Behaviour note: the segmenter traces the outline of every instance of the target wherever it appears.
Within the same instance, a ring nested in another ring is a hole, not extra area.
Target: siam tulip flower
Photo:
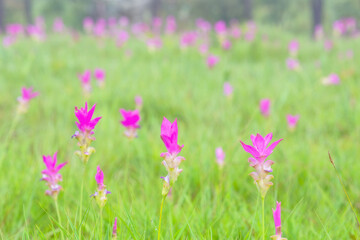
[[[292,115],[288,114],[287,116],[287,120],[288,126],[290,130],[294,130],[296,127],[298,121],[300,117],[300,115]]]
[[[15,23],[14,24],[10,24],[6,25],[6,31],[7,35],[14,37],[15,39],[19,36],[23,34],[24,34],[24,28],[21,24]]]
[[[81,82],[81,83],[83,90],[85,96],[88,96],[90,94],[91,90],[91,71],[89,70],[85,70],[83,74],[79,74],[78,77]]]
[[[120,30],[120,31],[117,36],[117,40],[116,43],[118,47],[122,47],[128,40],[129,39],[129,35],[127,31],[123,30]]]
[[[197,19],[196,21],[196,25],[199,30],[204,33],[208,33],[211,29],[211,23],[209,23],[209,22],[205,20],[200,18],[201,19]]]
[[[163,43],[162,42],[161,38],[155,37],[156,38],[151,38],[147,40],[147,46],[149,51],[152,52],[153,52],[161,48],[162,48]]]
[[[225,82],[223,88],[224,94],[226,97],[231,98],[233,93],[233,89],[232,85],[228,82]]]
[[[62,18],[58,18],[60,17],[56,18],[55,19],[53,25],[53,31],[57,33],[62,33],[64,30],[64,24]]]
[[[98,69],[100,68],[96,69],[95,68],[94,75],[94,76],[97,81],[99,87],[103,88],[105,85],[105,71],[102,69]]]
[[[324,35],[324,31],[322,25],[318,25],[316,26],[315,27],[314,32],[314,36],[315,40],[319,41],[319,40],[323,39]]]
[[[330,40],[325,40],[324,43],[324,47],[326,51],[330,51],[333,47],[333,42]]]
[[[202,55],[206,55],[208,52],[209,47],[207,43],[202,43],[199,47],[198,49],[201,54]]]
[[[130,110],[128,111],[124,109],[120,109],[120,113],[121,113],[124,119],[121,122],[120,120],[121,123],[126,129],[124,133],[124,135],[130,139],[137,137],[137,129],[140,128],[139,123],[140,119],[139,110]]]
[[[166,20],[166,25],[165,30],[167,34],[171,34],[175,33],[177,26],[175,17],[171,16],[168,16]]]
[[[197,36],[196,32],[186,32],[182,34],[180,40],[180,47],[182,48],[186,48],[192,46],[196,43],[197,37]]]
[[[16,41],[16,37],[10,36],[4,36],[3,40],[2,42],[4,47],[7,48],[14,44]]]
[[[352,59],[354,57],[354,53],[353,50],[347,50],[345,55],[347,59]]]
[[[233,25],[230,29],[230,33],[231,37],[235,39],[239,39],[241,36],[241,30],[237,25]]]
[[[261,100],[259,105],[260,111],[263,116],[267,118],[270,114],[270,109],[271,103],[270,99],[266,99],[268,98]]]
[[[111,32],[115,32],[116,31],[117,23],[117,19],[113,17],[109,17],[111,18],[108,18],[107,22],[108,28],[109,28]]]
[[[211,69],[218,63],[219,59],[217,56],[213,55],[209,55],[207,58],[207,64],[209,69]]]
[[[282,238],[281,225],[281,202],[277,202],[276,205],[276,210],[272,209],[273,211],[273,216],[275,225],[275,229],[276,231],[275,235],[271,236],[271,239],[274,240],[286,240],[286,238]]]
[[[296,56],[298,52],[299,48],[299,42],[297,40],[293,40],[289,43],[288,48],[289,51],[291,56]]]
[[[57,199],[58,194],[62,188],[58,183],[62,181],[62,177],[60,173],[59,174],[60,169],[64,167],[67,163],[67,162],[62,163],[56,166],[57,162],[57,151],[53,156],[49,155],[50,156],[43,155],[43,160],[46,167],[46,169],[41,172],[42,174],[42,179],[40,180],[46,181],[49,188],[50,189],[45,191],[46,195],[52,196],[55,199]]]
[[[89,34],[93,31],[94,26],[94,22],[92,18],[88,17],[86,17],[85,19],[84,17],[83,23],[83,27],[86,33]]]
[[[101,38],[105,36],[106,34],[106,20],[102,18],[101,18],[97,20],[93,29],[93,34],[97,37]]]
[[[136,109],[140,111],[142,109],[143,101],[141,96],[135,96],[135,100],[134,98],[135,101]]]
[[[346,27],[343,21],[342,20],[338,20],[333,23],[333,32],[335,36],[340,36],[344,34],[346,30]]]
[[[220,168],[221,169],[222,169],[225,163],[224,161],[225,157],[225,154],[222,148],[221,147],[217,147],[219,148],[216,148],[215,153],[216,157],[216,161]]]
[[[156,17],[154,18],[153,19],[152,24],[153,32],[156,33],[160,33],[162,24],[162,19],[160,17]]]
[[[322,79],[322,84],[325,85],[339,85],[340,83],[340,79],[338,75],[334,73],[333,73],[328,76]]]
[[[179,175],[183,171],[179,167],[180,163],[186,159],[182,156],[178,156],[184,146],[185,145],[178,145],[178,132],[177,119],[172,123],[164,117],[161,127],[161,132],[160,136],[168,152],[161,153],[161,157],[165,159],[162,163],[165,167],[168,173],[167,177],[163,177],[164,183],[162,193],[163,197],[166,197],[173,185],[176,181]]]
[[[272,133],[270,133],[264,137],[259,134],[255,135],[251,135],[251,139],[254,146],[244,144],[244,142],[240,141],[244,150],[252,155],[249,159],[250,166],[254,168],[256,171],[249,174],[255,181],[256,186],[260,192],[262,198],[265,198],[266,194],[268,190],[273,184],[270,180],[274,177],[268,174],[272,172],[271,165],[275,163],[270,160],[266,160],[268,156],[272,153],[274,149],[282,139],[276,141],[269,145],[272,138]]]
[[[112,240],[116,240],[117,238],[117,217],[115,217],[114,222],[112,233]]]
[[[299,68],[301,68],[299,63],[298,60],[292,58],[288,58],[286,61],[286,64],[289,70],[293,70],[296,71],[301,69]]]
[[[91,197],[94,197],[99,207],[102,209],[105,205],[107,201],[107,194],[108,194],[112,193],[106,190],[106,186],[104,184],[104,176],[103,172],[100,168],[100,166],[97,166],[97,172],[95,176],[95,180],[96,180],[98,186],[98,190],[93,194],[92,193]]]
[[[222,42],[222,48],[225,50],[229,50],[230,49],[232,45],[230,40],[226,39]]]
[[[125,16],[121,16],[123,17],[120,17],[119,21],[119,25],[123,28],[127,27],[129,23],[129,19]]]
[[[75,115],[79,122],[75,122],[79,130],[75,132],[76,133],[72,136],[78,140],[78,146],[80,147],[80,151],[76,151],[75,153],[83,162],[85,164],[87,163],[91,155],[91,154],[95,152],[95,148],[90,147],[91,142],[95,140],[95,137],[91,136],[94,134],[94,129],[97,124],[102,117],[99,117],[92,119],[96,104],[94,104],[88,112],[88,106],[86,101],[85,103],[85,107],[80,109],[75,106]]]
[[[225,36],[227,32],[227,29],[226,22],[221,20],[221,21],[216,22],[214,26],[214,29],[216,33],[220,36]]]
[[[31,86],[30,88],[22,87],[21,91],[22,93],[23,94],[19,97],[17,99],[19,103],[17,110],[17,111],[19,114],[27,112],[29,105],[30,100],[38,96],[39,94],[39,92],[33,92],[33,88]]]

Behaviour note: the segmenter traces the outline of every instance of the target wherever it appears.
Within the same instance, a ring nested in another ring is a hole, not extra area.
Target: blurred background
[[[6,24],[12,23],[33,24],[34,20],[37,16],[42,16],[48,24],[52,23],[55,18],[61,17],[66,25],[81,30],[83,18],[88,17],[95,19],[105,18],[106,19],[124,16],[128,17],[132,21],[146,21],[155,17],[165,17],[170,15],[176,17],[181,25],[178,27],[186,27],[187,24],[192,24],[196,18],[203,18],[209,21],[214,22],[221,19],[229,22],[234,19],[241,21],[253,20],[262,24],[275,25],[292,32],[309,34],[313,32],[316,25],[322,25],[325,31],[330,31],[335,20],[348,17],[360,18],[360,0],[354,0],[237,0],[0,0],[0,27],[3,31]]]

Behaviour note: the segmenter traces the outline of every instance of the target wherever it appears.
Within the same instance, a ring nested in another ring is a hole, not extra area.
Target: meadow
[[[358,225],[328,156],[329,150],[355,209],[359,212],[360,180],[358,173],[360,128],[357,124],[359,119],[360,79],[359,71],[360,41],[358,37],[330,37],[333,44],[331,49],[324,49],[324,38],[316,41],[304,35],[293,35],[275,27],[263,26],[258,24],[254,39],[231,39],[231,48],[223,50],[215,33],[209,33],[209,50],[204,55],[198,51],[199,41],[184,47],[179,46],[180,33],[161,34],[162,45],[158,48],[148,47],[145,40],[154,34],[146,32],[139,36],[132,35],[120,46],[116,46],[115,37],[67,32],[57,33],[49,32],[42,42],[21,35],[11,46],[0,46],[0,167],[0,239],[111,239],[114,217],[118,218],[117,239],[156,239],[158,234],[159,213],[162,196],[163,180],[159,177],[167,175],[160,156],[166,149],[160,137],[163,118],[178,122],[178,143],[184,146],[180,155],[186,158],[180,166],[183,170],[165,201],[162,216],[161,239],[262,239],[262,219],[261,200],[253,179],[248,175],[253,171],[248,162],[250,155],[243,150],[240,140],[250,145],[250,134],[273,134],[273,140],[283,139],[272,153],[274,184],[269,190],[265,199],[265,240],[275,234],[272,208],[281,200],[282,234],[288,239],[356,239],[360,237]],[[77,129],[74,107],[84,107],[85,101],[91,106],[96,105],[94,117],[102,117],[94,129],[95,140],[90,144],[96,149],[85,166],[74,153],[79,149],[76,139],[71,138]],[[45,168],[42,155],[52,155],[58,150],[58,163],[69,162],[60,171],[63,179],[58,197],[60,224],[57,215],[53,198],[44,194],[47,188],[40,172]],[[134,96],[142,96],[143,104],[140,113],[140,127],[136,138],[128,139],[120,122],[122,117],[118,109],[135,110]],[[88,69],[92,71],[98,67],[106,72],[105,87],[99,88],[93,76],[91,93],[85,97],[78,75]],[[95,177],[97,165],[103,170],[106,189],[110,191],[102,215],[103,223],[99,219],[99,208],[91,195],[98,189]],[[40,94],[30,102],[26,114],[15,114],[22,86],[31,87]],[[285,61],[289,58],[288,43],[296,38],[300,45],[296,57],[301,67],[294,70],[288,68]],[[265,117],[259,109],[259,102],[265,98],[271,101],[269,117]],[[286,114],[299,114],[300,118],[295,129],[289,130]],[[224,166],[220,167],[216,161],[215,150],[221,146],[225,153]],[[324,78],[334,73],[340,77],[340,84],[324,85]],[[207,56],[211,54],[218,57],[218,63],[210,69],[207,64]],[[223,87],[226,81],[233,87],[233,93],[225,97]],[[84,178],[82,203],[81,186]]]

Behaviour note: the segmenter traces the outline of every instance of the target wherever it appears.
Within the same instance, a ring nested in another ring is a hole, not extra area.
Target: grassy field
[[[356,210],[360,207],[359,169],[360,109],[359,39],[334,39],[334,49],[325,52],[322,42],[313,42],[305,36],[297,36],[300,46],[298,57],[302,69],[298,71],[291,71],[285,66],[288,55],[287,45],[293,37],[277,29],[260,29],[255,41],[236,40],[229,51],[222,50],[214,38],[209,52],[219,57],[219,62],[211,71],[206,64],[206,58],[199,53],[196,48],[180,49],[178,36],[163,36],[163,47],[156,52],[149,52],[145,43],[133,37],[121,48],[117,48],[112,38],[99,41],[92,37],[81,35],[77,42],[67,35],[50,34],[45,42],[40,43],[24,38],[8,48],[0,48],[0,167],[0,239],[36,239],[61,238],[61,230],[67,239],[79,239],[79,211],[82,204],[82,239],[100,239],[99,208],[90,196],[97,188],[95,180],[96,166],[100,165],[104,173],[104,181],[110,193],[103,214],[103,239],[110,239],[114,217],[119,217],[118,239],[156,239],[161,199],[162,181],[159,177],[167,175],[160,154],[166,150],[159,136],[161,123],[164,116],[172,121],[177,117],[179,128],[179,143],[185,145],[180,155],[187,159],[180,165],[183,170],[164,206],[162,224],[162,239],[261,239],[261,205],[258,192],[249,173],[253,171],[246,160],[251,156],[242,149],[239,139],[250,145],[250,135],[258,133],[263,135],[272,132],[275,140],[284,138],[270,157],[273,162],[274,186],[270,188],[265,201],[266,239],[275,234],[272,211],[277,200],[282,202],[282,236],[291,239],[358,239],[360,235],[356,221],[327,155],[330,150]],[[84,106],[85,101],[96,105],[95,116],[103,116],[95,129],[96,140],[92,144],[96,149],[85,168],[74,152],[78,150],[77,141],[71,137],[77,129],[75,123],[74,106]],[[53,199],[45,195],[46,185],[41,179],[41,171],[45,168],[41,155],[50,155],[56,151],[60,162],[70,162],[61,170],[63,191],[59,195],[59,204],[62,226],[58,223]],[[141,120],[137,138],[130,141],[124,136],[119,108],[135,109],[134,98],[137,94],[142,96],[144,104],[141,113]],[[87,69],[93,70],[98,67],[106,70],[106,85],[104,89],[98,88],[93,80],[93,90],[89,98],[85,100],[77,75]],[[22,115],[17,123],[13,124],[21,86],[32,86],[41,94],[31,101],[28,112]],[[262,98],[272,99],[270,118],[264,118],[259,111],[259,103]],[[332,73],[338,73],[342,84],[334,86],[323,86],[320,79]],[[287,129],[286,114],[301,114],[297,128],[292,132]],[[226,154],[224,169],[220,170],[215,160],[215,148],[222,146]],[[231,100],[223,95],[223,84],[227,80],[235,89]],[[355,52],[351,60],[338,57],[348,50]],[[85,170],[84,199],[80,202],[82,177]],[[263,40],[262,33],[268,34],[268,40]]]

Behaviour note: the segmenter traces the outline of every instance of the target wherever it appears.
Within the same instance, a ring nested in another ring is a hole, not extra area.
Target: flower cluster
[[[259,133],[255,136],[251,134],[251,139],[254,146],[248,145],[240,141],[245,151],[249,153],[254,157],[249,157],[250,166],[254,168],[256,172],[249,173],[253,178],[257,187],[261,194],[262,198],[264,198],[268,190],[273,183],[271,181],[273,176],[268,174],[272,172],[271,166],[274,162],[270,160],[266,160],[269,155],[273,152],[273,150],[282,139],[276,141],[269,145],[269,144],[272,139],[272,133],[270,133],[263,138]]]
[[[286,240],[286,238],[282,238],[281,225],[281,202],[277,202],[276,205],[276,209],[274,210],[273,208],[273,215],[275,226],[275,231],[276,231],[275,235],[271,236],[271,239],[274,240]]]
[[[165,167],[168,173],[167,177],[163,177],[164,182],[163,186],[162,195],[167,196],[171,188],[176,181],[179,175],[183,171],[179,167],[180,163],[186,158],[177,155],[181,152],[184,145],[178,145],[178,132],[177,119],[172,123],[164,117],[161,127],[161,132],[160,136],[168,152],[161,153],[161,157],[165,160],[161,162]]]
[[[91,142],[95,140],[95,137],[93,137],[94,132],[93,130],[101,118],[102,117],[99,117],[92,119],[93,114],[96,106],[96,104],[95,103],[89,111],[88,110],[88,106],[86,101],[84,108],[80,108],[75,107],[75,115],[78,120],[76,124],[79,130],[79,131],[74,132],[76,133],[72,136],[75,137],[78,141],[78,146],[80,147],[80,151],[76,151],[76,155],[78,155],[81,160],[86,164],[88,160],[91,155],[96,150],[92,147],[90,147]]]
[[[130,110],[128,111],[124,109],[120,109],[120,113],[122,114],[124,120],[120,121],[121,123],[126,129],[124,133],[124,135],[130,139],[137,137],[137,129],[141,127],[139,125],[140,117],[139,110],[133,110],[135,111]]]
[[[106,186],[104,184],[104,176],[103,172],[100,168],[100,166],[97,166],[97,172],[95,176],[95,180],[96,180],[98,186],[98,190],[93,194],[92,193],[91,197],[94,197],[99,207],[102,208],[104,207],[107,201],[107,194],[108,194],[112,193],[106,190]]]
[[[42,180],[46,181],[49,188],[50,189],[46,190],[46,195],[52,196],[52,197],[56,199],[58,194],[62,188],[58,183],[58,182],[62,181],[62,177],[60,173],[59,174],[60,169],[64,167],[67,163],[67,162],[62,163],[56,166],[57,162],[57,151],[53,156],[49,155],[50,156],[43,156],[43,160],[46,167],[46,169],[41,172],[42,174]]]
[[[40,94],[37,92],[33,92],[33,88],[31,87],[29,88],[23,87],[21,90],[22,93],[20,97],[17,98],[17,99],[19,103],[17,110],[18,113],[23,113],[27,112],[30,100],[33,98],[34,98]]]

